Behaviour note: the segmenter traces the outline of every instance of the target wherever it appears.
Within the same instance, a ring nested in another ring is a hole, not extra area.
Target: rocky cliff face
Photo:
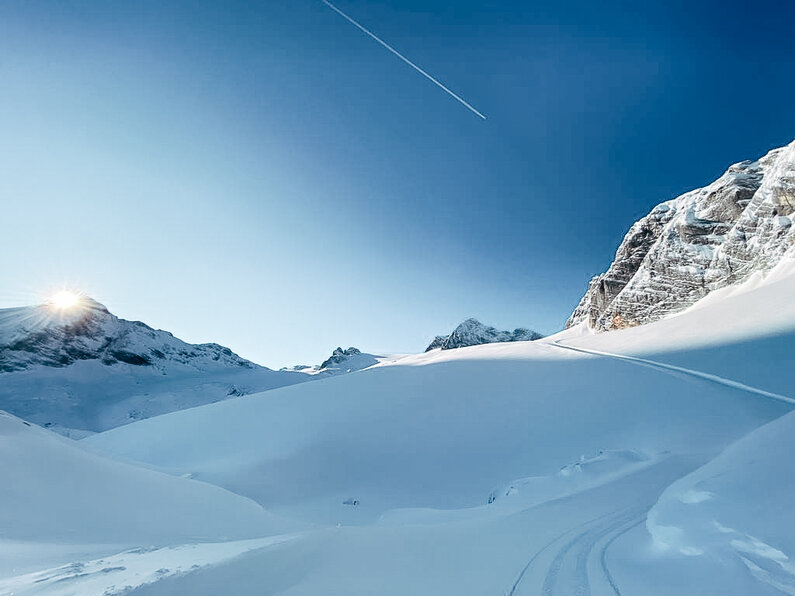
[[[795,244],[795,232],[792,225],[795,208],[795,142],[787,146],[773,150],[757,161],[744,161],[731,166],[726,173],[713,183],[656,206],[649,214],[634,224],[624,238],[608,271],[592,279],[585,295],[567,323],[567,327],[584,322],[597,331],[623,328],[647,323],[688,307],[714,290],[743,281],[752,272],[770,270]]]
[[[449,336],[438,336],[426,347],[426,352],[436,348],[449,349],[490,343],[524,341],[539,339],[543,336],[535,331],[523,328],[519,328],[512,331],[501,331],[485,325],[473,318],[463,321]]]

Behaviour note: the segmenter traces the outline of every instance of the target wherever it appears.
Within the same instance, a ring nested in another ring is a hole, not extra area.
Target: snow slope
[[[480,346],[459,350],[464,359],[427,357],[421,364],[395,363],[344,376],[284,388],[150,419],[85,439],[85,443],[117,456],[163,467],[175,473],[188,473],[254,499],[272,511],[330,524],[351,517],[351,509],[341,504],[348,497],[361,501],[352,520],[371,521],[387,510],[398,507],[458,508],[483,504],[494,487],[524,476],[550,474],[563,465],[604,449],[631,449],[654,454],[663,450],[711,455],[731,440],[786,410],[786,406],[761,399],[750,404],[741,391],[726,391],[707,382],[681,379],[613,360],[563,355],[558,348],[530,343],[500,345],[499,354],[511,353],[511,358],[490,358]],[[694,437],[693,428],[704,428]]]
[[[795,445],[795,413],[791,413],[758,429],[734,444],[703,467],[673,484],[665,491],[649,514],[647,525],[655,547],[667,552],[693,557],[708,555],[740,560],[757,579],[787,594],[795,594],[795,563],[790,559],[795,550],[795,512],[792,507],[792,496],[795,492],[795,480],[790,463]]]
[[[60,541],[135,543],[151,544],[193,540],[217,540],[223,537],[252,537],[268,531],[275,523],[273,518],[252,501],[207,484],[166,475],[139,467],[113,461],[86,451],[77,443],[2,412],[0,416],[0,453],[2,457],[3,482],[0,486],[0,525],[3,539],[30,540],[43,536]]]
[[[592,334],[583,324],[542,340],[587,349],[643,357],[673,365],[691,368],[725,377],[769,391],[793,395],[792,380],[786,371],[795,340],[795,251],[791,253],[768,273],[757,272],[742,284],[715,291],[688,309],[651,324],[603,333]]]
[[[140,594],[212,594],[232,586],[236,594],[533,594],[618,594],[623,586],[635,586],[633,593],[655,593],[647,583],[654,576],[659,594],[704,594],[705,576],[716,594],[769,594],[769,586],[727,558],[700,563],[704,572],[682,588],[682,568],[659,552],[638,561],[639,553],[652,552],[652,539],[645,526],[647,514],[670,485],[707,463],[738,439],[792,409],[788,404],[686,374],[565,350],[551,343],[528,342],[485,345],[410,356],[357,373],[275,390],[142,421],[85,439],[82,443],[119,458],[138,460],[176,474],[188,473],[254,499],[283,518],[320,524],[318,529],[273,550],[253,552],[187,576],[170,578],[141,588]]]
[[[0,411],[0,468],[4,472],[0,489],[0,594],[44,593],[49,594],[100,594],[113,586],[138,585],[147,577],[163,577],[190,569],[193,564],[220,560],[270,543],[262,538],[274,537],[289,526],[252,501],[210,485],[110,460],[84,450],[79,444]],[[170,556],[152,557],[157,550]]]

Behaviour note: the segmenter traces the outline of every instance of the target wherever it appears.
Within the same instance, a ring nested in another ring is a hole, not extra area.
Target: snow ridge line
[[[592,355],[603,356],[631,362],[648,367],[677,372],[743,391],[759,395],[766,398],[790,404],[795,406],[795,398],[767,391],[729,379],[708,373],[637,357],[589,349],[562,344],[559,340],[548,344],[560,348]]]

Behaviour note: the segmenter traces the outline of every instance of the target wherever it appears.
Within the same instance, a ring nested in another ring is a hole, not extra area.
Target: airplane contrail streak
[[[410,66],[442,89],[475,114],[485,120],[486,116],[481,113],[470,104],[439,81],[415,64],[373,33],[361,25],[356,21],[327,0],[320,0],[326,5],[370,37]]]

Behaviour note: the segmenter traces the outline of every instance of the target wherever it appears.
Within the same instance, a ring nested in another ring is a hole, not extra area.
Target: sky
[[[318,0],[241,2],[5,1],[0,7],[0,308],[40,303],[62,286],[84,291],[124,318],[140,320],[191,342],[217,342],[270,367],[320,362],[338,345],[379,353],[417,352],[470,315],[500,328],[531,327],[547,334],[561,329],[592,277],[606,269],[629,226],[658,203],[716,179],[731,163],[756,157],[795,139],[795,35],[795,3],[669,2],[512,2],[456,0],[337,0],[334,4],[486,115],[484,121]]]

